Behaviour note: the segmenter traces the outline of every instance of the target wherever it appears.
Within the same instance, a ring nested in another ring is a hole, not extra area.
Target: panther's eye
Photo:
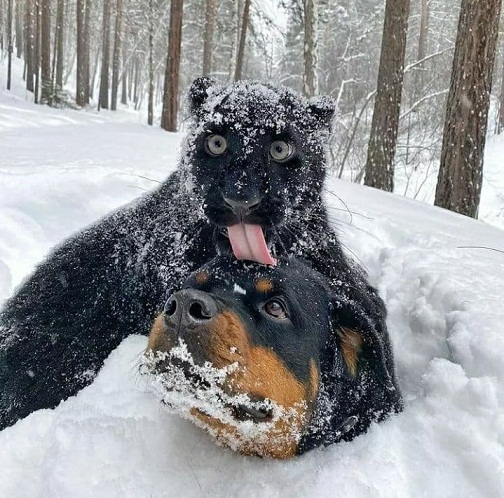
[[[226,139],[222,136],[217,134],[213,134],[208,136],[206,140],[206,149],[209,154],[215,156],[219,156],[225,153],[227,149],[227,143]]]
[[[281,162],[285,161],[291,157],[294,151],[294,147],[290,144],[284,141],[278,140],[271,144],[270,149],[270,155],[274,161]]]
[[[277,319],[282,320],[287,319],[288,316],[286,310],[284,303],[278,298],[273,298],[267,302],[264,306],[264,311],[269,315]]]

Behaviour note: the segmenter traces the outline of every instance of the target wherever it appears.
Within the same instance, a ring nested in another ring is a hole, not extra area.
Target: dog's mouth
[[[240,421],[252,420],[254,422],[258,423],[271,421],[273,417],[273,410],[267,403],[265,398],[262,398],[249,394],[250,403],[246,404],[240,404],[236,406],[230,406],[234,418]]]
[[[267,400],[263,397],[257,396],[252,394],[242,393],[247,399],[247,403],[236,403],[225,400],[223,396],[215,393],[216,397],[225,409],[229,411],[236,420],[239,421],[268,422],[273,418],[273,409],[268,404]],[[174,357],[171,362],[172,366],[180,369],[183,373],[186,380],[193,385],[195,389],[203,391],[210,391],[213,385],[203,376],[195,370],[193,365],[189,362]],[[230,397],[234,395],[229,392],[223,385],[222,390]]]
[[[227,413],[229,417],[239,423],[248,421],[257,424],[271,422],[274,418],[274,405],[271,400],[251,393],[241,392],[236,392],[228,386],[225,380],[227,375],[222,376],[219,381],[206,374],[214,369],[208,365],[202,367],[194,364],[192,360],[182,357],[167,357],[165,352],[157,362],[147,364],[147,372],[162,379],[162,392],[161,401],[169,408],[174,410],[178,392],[184,392],[187,399],[207,401],[201,404],[197,402],[195,408],[201,413],[211,417],[215,416],[215,409],[222,414]]]

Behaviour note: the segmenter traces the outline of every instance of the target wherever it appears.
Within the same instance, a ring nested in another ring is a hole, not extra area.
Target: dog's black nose
[[[217,315],[217,304],[211,295],[207,293],[193,289],[184,289],[172,295],[168,300],[164,308],[165,320],[170,323],[176,326],[193,326],[212,319]]]
[[[223,198],[227,206],[233,211],[235,215],[241,219],[259,206],[261,202],[261,198],[255,198],[248,200],[237,200],[226,197]]]

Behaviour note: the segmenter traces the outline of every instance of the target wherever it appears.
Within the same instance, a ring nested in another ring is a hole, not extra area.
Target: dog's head
[[[321,444],[327,444],[366,429],[371,420],[370,397],[379,401],[381,392],[394,388],[393,373],[387,371],[386,351],[372,333],[348,327],[345,323],[346,308],[353,306],[342,296],[336,297],[322,276],[300,261],[291,259],[272,267],[218,258],[189,278],[182,290],[172,295],[151,330],[145,362],[153,376],[153,384],[167,405],[206,429],[221,443],[245,454],[287,458]],[[386,408],[379,402],[372,410]]]

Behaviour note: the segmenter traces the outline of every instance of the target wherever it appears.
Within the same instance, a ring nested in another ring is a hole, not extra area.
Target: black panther
[[[186,281],[182,289],[168,299],[164,312],[154,321],[144,361],[145,371],[154,374],[150,380],[160,398],[172,410],[207,430],[218,442],[244,454],[280,458],[290,458],[318,446],[349,440],[367,430],[370,424],[402,409],[402,399],[395,376],[390,343],[385,323],[377,323],[364,310],[358,295],[350,285],[331,286],[327,278],[299,259],[281,257],[277,266],[238,261],[222,255],[199,270]]]
[[[152,320],[162,308],[167,296],[179,287],[189,274],[219,254],[233,254],[238,259],[248,259],[271,266],[281,255],[289,254],[305,258],[334,285],[341,281],[353,289],[365,312],[381,324],[386,313],[384,305],[359,268],[345,256],[335,233],[328,223],[326,210],[321,198],[325,172],[325,149],[334,111],[334,102],[327,98],[307,99],[285,87],[248,80],[223,87],[212,79],[200,78],[189,89],[187,132],[178,169],[154,191],[113,213],[65,241],[50,254],[22,284],[0,313],[0,430],[38,409],[52,408],[90,383],[108,355],[124,338],[133,333],[148,333]]]

